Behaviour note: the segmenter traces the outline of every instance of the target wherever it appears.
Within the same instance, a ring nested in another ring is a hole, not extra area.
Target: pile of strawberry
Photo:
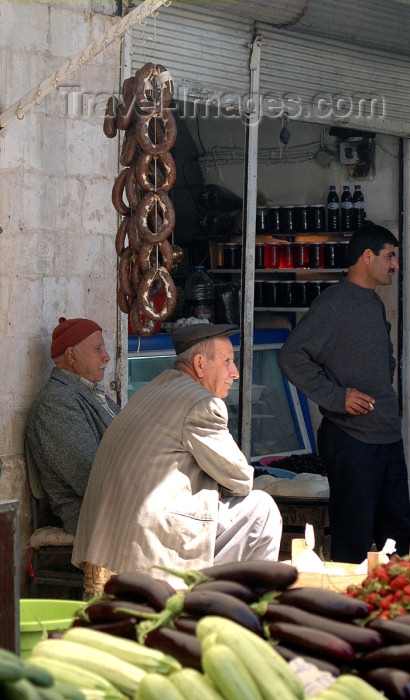
[[[393,618],[410,612],[410,556],[401,557],[393,556],[388,563],[375,567],[367,576],[360,585],[349,585],[346,592],[351,597],[362,599],[367,602],[372,612],[368,619],[381,618]]]

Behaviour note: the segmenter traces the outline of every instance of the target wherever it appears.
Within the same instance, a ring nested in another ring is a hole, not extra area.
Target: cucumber
[[[12,652],[5,649],[0,649],[0,682],[5,681],[12,681],[20,679],[24,676],[22,668],[22,664],[20,659],[17,655]]]
[[[2,700],[41,700],[37,690],[37,687],[31,683],[27,678],[21,678],[15,681],[10,681],[3,683],[2,692],[1,696]]]
[[[54,679],[51,673],[45,669],[40,667],[25,659],[21,659],[21,663],[23,672],[25,678],[29,680],[35,685],[43,687],[49,687],[53,685]]]

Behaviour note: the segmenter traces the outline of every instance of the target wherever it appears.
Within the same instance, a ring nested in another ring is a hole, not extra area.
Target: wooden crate
[[[327,590],[332,590],[338,592],[345,592],[349,585],[360,585],[368,574],[356,574],[353,572],[357,569],[357,564],[325,562],[325,567],[330,570],[326,573],[319,574],[313,573],[307,573],[303,572],[299,573],[298,578],[293,587],[308,587],[321,588]],[[336,575],[331,573],[332,569],[336,568],[345,570],[345,575]]]
[[[274,499],[277,504],[282,516],[283,522],[283,529],[280,553],[280,560],[286,560],[291,558],[291,543],[294,538],[303,538],[305,534],[305,527],[307,523],[313,526],[315,535],[315,552],[324,559],[330,559],[330,537],[328,507],[328,499],[322,498],[313,498],[303,499],[275,496]]]

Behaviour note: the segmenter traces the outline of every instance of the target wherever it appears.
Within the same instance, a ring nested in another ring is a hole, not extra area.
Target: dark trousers
[[[379,552],[388,538],[395,540],[397,553],[401,556],[409,555],[410,539],[410,509],[408,479],[402,440],[391,444],[368,444],[351,437],[328,420],[324,418],[319,428],[317,438],[319,455],[326,461],[330,491],[329,502],[329,516],[331,539],[331,560],[343,562],[359,563],[365,559],[374,542]]]

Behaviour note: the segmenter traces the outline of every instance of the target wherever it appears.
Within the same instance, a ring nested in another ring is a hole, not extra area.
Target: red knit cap
[[[102,328],[94,321],[82,318],[66,319],[60,316],[58,325],[54,330],[52,334],[51,353],[51,357],[54,358],[62,354],[68,347],[72,347],[76,345],[96,331],[102,331]]]

